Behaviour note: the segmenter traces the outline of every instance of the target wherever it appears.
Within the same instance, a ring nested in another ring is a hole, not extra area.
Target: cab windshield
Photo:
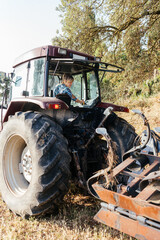
[[[75,95],[78,99],[82,100],[82,98],[85,102],[85,107],[90,107],[95,104],[98,100],[99,99],[99,95],[97,71],[93,70],[89,70],[83,66],[77,65],[79,66],[68,64],[67,69],[64,63],[58,65],[57,70],[55,65],[55,70],[54,70],[53,66],[49,68],[48,89],[48,93],[51,97],[54,90],[57,85],[62,83],[62,77],[64,73],[71,73],[74,79],[73,83],[70,89],[73,95]],[[83,107],[82,105],[72,100],[71,99],[71,104],[72,106],[76,106]]]

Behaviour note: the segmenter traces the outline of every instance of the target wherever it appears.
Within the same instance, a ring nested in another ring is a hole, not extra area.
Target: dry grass
[[[29,220],[23,219],[20,217],[16,216],[11,212],[7,208],[4,202],[0,199],[0,239],[11,240],[38,240],[42,239],[49,240],[55,239],[62,240],[105,240],[109,239],[116,240],[129,240],[134,239],[111,228],[96,222],[93,220],[93,216],[97,213],[100,207],[99,202],[78,189],[72,188],[69,192],[65,197],[63,203],[59,209],[59,211],[56,215],[52,214],[44,217],[38,218],[30,218]]]
[[[153,129],[155,127],[160,126],[160,96],[156,95],[158,96],[146,99],[141,99],[133,101],[128,101],[126,105],[126,101],[125,104],[128,108],[129,107],[130,110],[133,109],[138,109],[142,111],[144,113],[148,120],[150,124],[151,129]],[[137,114],[133,114],[131,110],[129,114],[123,113],[118,113],[119,116],[125,119],[132,125],[135,127],[137,133],[140,134],[145,129],[143,126],[143,122]],[[124,101],[120,104],[124,105]]]
[[[132,238],[111,228],[104,225],[98,223],[93,220],[93,217],[97,212],[99,208],[99,204],[96,200],[80,191],[76,194],[77,190],[70,190],[64,199],[64,201],[59,210],[56,216],[51,214],[42,218],[31,218],[28,220],[16,216],[11,212],[7,208],[5,204],[1,199],[0,202],[0,239],[11,240],[15,239],[18,240],[43,240],[41,239],[50,240],[54,239],[63,240],[104,240],[108,239],[119,240],[131,240]]]

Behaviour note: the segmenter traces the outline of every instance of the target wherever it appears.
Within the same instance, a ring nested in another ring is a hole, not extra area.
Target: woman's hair
[[[63,83],[65,79],[66,80],[70,80],[74,81],[74,79],[72,75],[70,74],[63,74],[62,81]]]

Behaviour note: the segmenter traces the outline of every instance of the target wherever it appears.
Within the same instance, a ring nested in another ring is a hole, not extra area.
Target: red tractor
[[[108,103],[101,102],[100,88],[100,84],[106,72],[113,72],[118,73],[124,70],[120,67],[103,62],[93,56],[67,49],[53,46],[44,46],[32,50],[20,56],[16,61],[14,65],[14,72],[8,108],[2,120],[0,138],[0,189],[3,199],[7,205],[15,214],[26,217],[43,214],[59,203],[59,202],[68,191],[70,178],[80,186],[86,188],[86,181],[95,172],[108,166],[108,156],[109,148],[106,140],[96,133],[96,128],[101,127],[105,128],[116,146],[115,151],[117,158],[117,164],[122,161],[122,155],[132,147],[136,134],[134,128],[123,119],[119,118],[114,111],[129,112],[128,108]],[[71,74],[74,78],[74,82],[71,88],[72,93],[80,99],[85,101],[84,106],[71,100],[67,94],[62,94],[57,97],[53,97],[53,92],[56,85],[62,81],[63,74]],[[112,112],[110,115],[110,107],[112,107]]]

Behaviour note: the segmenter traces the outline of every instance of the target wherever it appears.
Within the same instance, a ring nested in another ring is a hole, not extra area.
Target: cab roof
[[[19,65],[28,61],[39,58],[49,56],[49,57],[65,59],[68,58],[72,59],[73,58],[86,60],[90,60],[94,61],[95,59],[95,57],[91,55],[90,55],[80,52],[65,48],[63,48],[55,46],[47,45],[48,46],[44,46],[36,48],[35,48],[19,56],[15,61],[13,67],[14,68]]]
[[[14,68],[22,64],[31,60],[40,58],[45,57],[50,57],[51,61],[52,62],[57,61],[69,63],[76,63],[87,66],[87,68],[94,69],[98,62],[99,70],[103,71],[112,72],[122,72],[124,69],[118,66],[100,61],[100,58],[95,57],[91,55],[80,52],[65,48],[57,47],[59,46],[45,45],[47,46],[43,46],[36,48],[35,48],[23,54],[16,59],[14,63],[13,68]]]

